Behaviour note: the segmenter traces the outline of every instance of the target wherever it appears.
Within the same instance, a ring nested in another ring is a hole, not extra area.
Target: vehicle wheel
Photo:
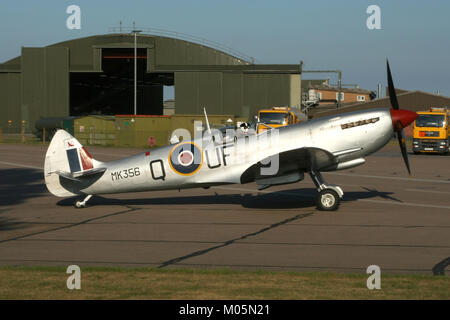
[[[325,189],[321,191],[320,191],[318,195],[317,202],[317,207],[319,210],[326,211],[333,211],[337,209],[340,203],[340,199],[336,191],[335,191],[331,189]]]
[[[415,155],[417,155],[421,153],[418,151],[413,151]]]
[[[75,204],[75,207],[78,208],[84,208],[86,207],[86,203],[85,203],[81,201],[77,201]]]

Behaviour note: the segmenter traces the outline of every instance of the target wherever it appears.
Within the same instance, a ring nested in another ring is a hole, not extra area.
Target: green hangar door
[[[101,53],[101,72],[70,72],[70,116],[76,116],[94,114],[112,115],[121,114],[134,114],[134,83],[135,71],[134,48],[102,48]],[[136,88],[137,98],[137,114],[150,115],[163,115],[163,85],[173,85],[173,74],[147,73],[147,48],[137,48],[136,68],[137,84]]]

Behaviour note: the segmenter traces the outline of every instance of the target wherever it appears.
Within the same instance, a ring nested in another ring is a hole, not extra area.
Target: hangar
[[[26,132],[33,132],[35,121],[42,117],[78,116],[92,114],[114,115],[134,113],[134,33],[114,33],[71,40],[43,47],[22,47],[21,55],[0,65],[0,127],[9,127],[8,133],[19,132],[23,125]],[[301,106],[301,64],[283,65],[256,64],[213,47],[176,38],[140,33],[137,37],[137,115],[163,115],[163,86],[175,86],[176,114],[200,114],[205,106],[210,114],[233,114],[240,117],[250,117],[263,107],[278,105]]]

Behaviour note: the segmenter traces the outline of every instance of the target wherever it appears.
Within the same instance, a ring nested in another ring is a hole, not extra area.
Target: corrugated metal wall
[[[301,100],[302,102],[301,95],[302,97],[301,75],[299,74],[294,74],[290,76],[290,95],[291,93],[290,102],[290,106],[295,106],[299,108],[301,107]]]
[[[218,72],[184,72],[184,73],[175,73],[175,91],[176,113],[181,114],[202,114],[204,106],[209,113],[219,114],[223,114],[222,93],[222,74]]]
[[[0,73],[0,126],[4,133],[15,133],[20,132],[21,124],[21,116],[20,112],[21,98],[21,77],[20,73]],[[8,123],[8,120],[11,120],[11,123]]]
[[[224,114],[233,114],[245,117],[255,115],[259,109],[266,107],[291,105],[291,101],[299,101],[300,93],[300,82],[295,80],[291,86],[291,79],[297,80],[297,78],[291,78],[291,74],[253,74],[210,72],[175,72],[175,86],[176,114],[202,113],[204,106],[209,113]]]
[[[259,109],[263,107],[280,106],[286,106],[290,104],[290,74],[249,74],[244,76],[244,105],[250,107],[250,112],[255,115]]]
[[[52,116],[64,116],[69,114],[69,52],[67,48],[59,47],[50,47],[46,48],[22,48],[22,91],[21,118],[27,121],[27,132],[34,131],[34,122],[41,117]]]
[[[248,115],[243,114],[242,108],[244,100],[244,75],[241,73],[223,73],[222,81],[222,85],[224,89],[222,91],[222,104],[224,113],[229,113],[239,115],[244,117],[248,117]]]

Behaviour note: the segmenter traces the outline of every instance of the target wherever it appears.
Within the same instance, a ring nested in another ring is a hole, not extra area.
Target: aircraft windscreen
[[[445,121],[445,117],[446,116],[442,115],[420,114],[416,120],[416,126],[419,127],[443,127]]]
[[[271,112],[267,113],[265,112],[260,114],[260,122],[268,124],[286,124],[287,122],[287,114],[285,113],[279,113]]]

